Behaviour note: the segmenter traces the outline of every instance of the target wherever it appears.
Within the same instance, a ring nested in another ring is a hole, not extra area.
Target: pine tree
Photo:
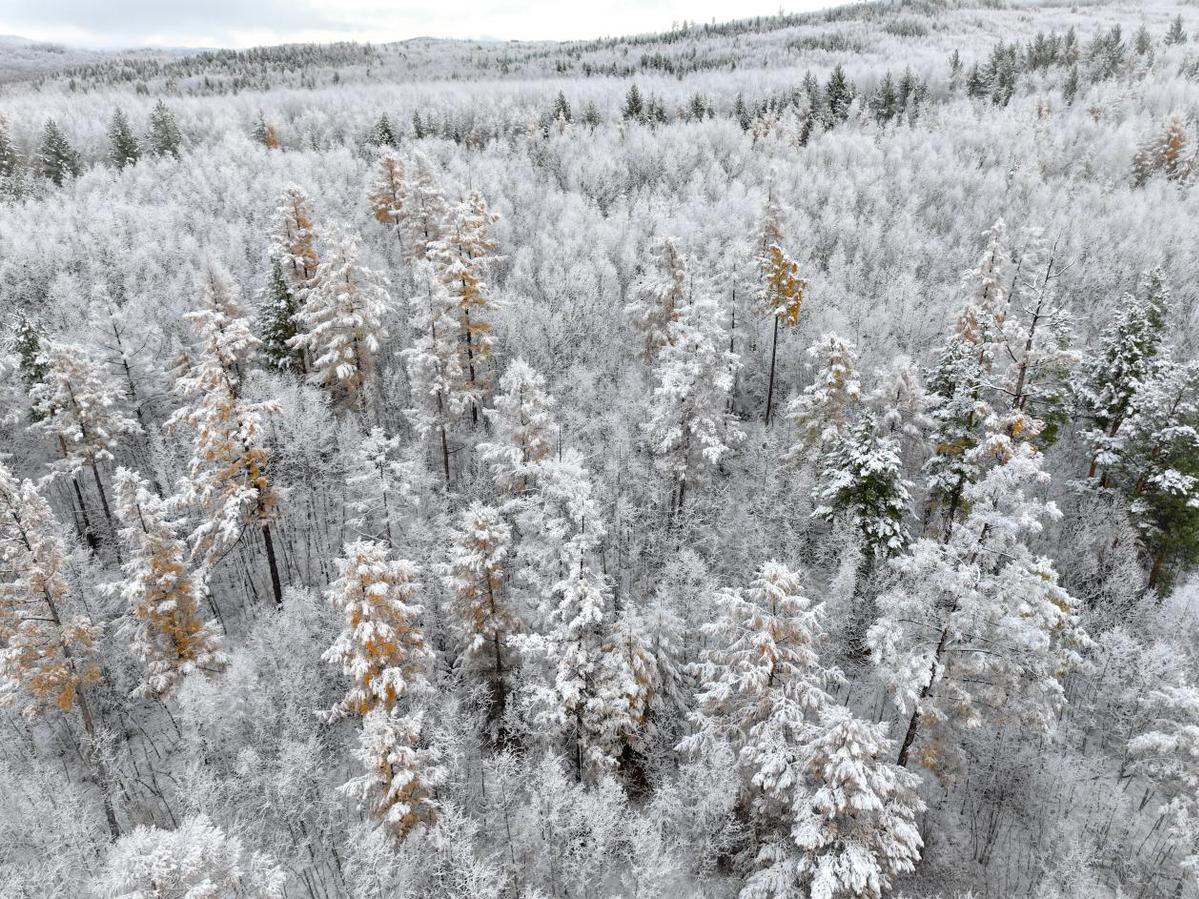
[[[422,263],[415,266],[414,277],[417,287],[409,302],[414,338],[412,345],[401,353],[404,358],[414,406],[404,411],[422,439],[435,432],[439,435],[441,456],[446,484],[450,479],[448,431],[467,406],[468,400],[460,388],[465,378],[458,349],[456,310],[456,302],[443,283],[435,277],[429,263]]]
[[[462,667],[487,685],[491,700],[492,721],[503,722],[508,696],[512,689],[513,665],[510,659],[509,637],[521,629],[520,620],[511,607],[504,570],[511,547],[511,529],[495,508],[476,503],[464,510],[451,540],[445,582],[453,597],[454,612],[463,643]]]
[[[924,844],[915,819],[926,807],[917,794],[918,776],[886,760],[894,751],[894,742],[886,736],[887,725],[864,722],[843,708],[831,707],[825,711],[819,736],[807,747],[807,780],[814,792],[797,802],[793,836],[802,853],[798,866],[799,876],[808,882],[811,899],[879,899],[890,892],[895,877],[913,872]]]
[[[1167,122],[1164,129],[1139,145],[1133,160],[1133,184],[1137,187],[1143,187],[1153,175],[1160,173],[1169,181],[1185,183],[1190,179],[1195,165],[1193,153],[1188,153],[1188,140],[1184,123],[1178,116],[1172,116]]]
[[[269,150],[279,149],[281,145],[276,127],[265,119],[264,114],[260,111],[252,131],[253,139]]]
[[[388,116],[384,112],[372,127],[367,139],[368,144],[377,147],[398,147],[399,141],[393,129]]]
[[[1148,274],[1139,295],[1126,295],[1122,297],[1115,314],[1100,338],[1098,351],[1084,362],[1073,385],[1077,413],[1089,426],[1080,435],[1092,452],[1088,478],[1094,478],[1098,470],[1119,463],[1122,441],[1117,437],[1131,410],[1132,397],[1140,385],[1152,379],[1161,363],[1159,356],[1164,338],[1170,293],[1159,270]]]
[[[994,434],[970,454],[987,455],[994,460],[980,481],[964,487],[964,502],[970,513],[945,541],[922,539],[913,544],[910,554],[894,559],[895,585],[878,599],[881,617],[867,635],[875,661],[901,713],[910,717],[897,762],[906,766],[911,750],[919,744],[921,764],[942,769],[957,748],[952,729],[977,727],[989,716],[1004,716],[1032,730],[1050,731],[1064,702],[1063,676],[1076,663],[1087,639],[1077,625],[1073,598],[1060,584],[1052,562],[1031,552],[1026,541],[1040,532],[1045,521],[1060,517],[1057,507],[1034,496],[1047,480],[1040,453],[1029,443]]]
[[[689,484],[702,483],[715,471],[719,471],[725,460],[745,437],[729,409],[734,376],[741,363],[739,357],[728,350],[720,306],[706,291],[700,291],[668,329],[668,340],[658,355],[653,372],[656,385],[651,399],[648,419],[641,426],[643,439],[671,484],[671,516],[681,513]]]
[[[1132,515],[1151,559],[1148,588],[1169,592],[1176,568],[1186,569],[1199,560],[1199,362],[1169,363],[1159,367],[1152,377],[1139,384],[1129,403],[1131,410],[1121,436],[1123,445],[1117,473],[1118,483],[1130,500]]]
[[[690,299],[691,283],[687,258],[679,252],[673,240],[667,237],[652,254],[645,272],[633,287],[633,298],[623,309],[643,344],[643,356],[648,363],[652,363],[659,352],[671,339],[671,325],[678,319],[682,309]]]
[[[333,714],[363,716],[373,711],[389,712],[400,702],[416,701],[429,692],[434,659],[419,625],[423,609],[416,601],[421,590],[416,567],[411,561],[391,559],[387,545],[370,541],[354,541],[345,545],[342,557],[336,560],[337,577],[325,592],[330,602],[343,616],[344,626],[322,658],[350,679],[349,691],[333,710]]]
[[[846,121],[855,92],[853,86],[848,80],[841,65],[837,64],[831,74],[824,93],[826,106],[829,116],[830,126]]]
[[[498,489],[519,497],[535,484],[538,464],[552,453],[559,431],[554,415],[555,401],[546,391],[546,380],[520,357],[511,362],[499,381],[499,393],[494,397],[493,408],[485,411],[492,430],[494,440],[477,445],[478,457],[488,468]]]
[[[149,131],[147,137],[147,146],[150,153],[155,156],[172,156],[179,158],[183,140],[182,135],[173,114],[163,101],[159,99],[151,112],[149,120]]]
[[[1184,30],[1181,12],[1173,19],[1164,39],[1164,43],[1169,46],[1185,44],[1189,38]]]
[[[482,194],[474,190],[463,201],[449,210],[445,219],[441,238],[431,243],[427,251],[436,266],[439,276],[456,300],[459,337],[465,357],[462,367],[467,376],[463,389],[471,404],[472,418],[476,423],[483,400],[490,391],[490,379],[481,371],[490,359],[492,350],[491,324],[486,317],[498,307],[485,280],[487,269],[497,257],[489,229],[499,218],[488,209]]]
[[[264,292],[259,314],[258,326],[265,359],[270,367],[281,372],[304,372],[304,352],[298,345],[299,325],[298,316],[300,305],[296,291],[288,285],[282,265],[278,259],[272,259],[270,282]]]
[[[0,115],[0,178],[10,179],[17,174],[20,161],[20,156],[15,147],[8,132],[7,121]]]
[[[375,389],[376,358],[387,335],[384,321],[393,307],[384,276],[361,263],[361,239],[333,226],[327,234],[328,248],[314,275],[314,285],[305,291],[304,302],[297,315],[302,331],[292,341],[293,348],[301,348],[310,356],[313,380],[331,391],[338,400],[348,406],[358,405],[364,415],[370,414],[371,406],[367,396]]]
[[[78,154],[69,144],[56,122],[51,119],[46,122],[36,160],[39,173],[60,188],[68,178],[77,176],[80,172],[80,162]]]
[[[0,460],[0,675],[5,693],[16,694],[24,703],[23,714],[32,718],[52,706],[65,713],[78,709],[88,741],[95,742],[95,727],[86,689],[100,680],[100,669],[95,657],[100,628],[86,612],[73,614],[71,590],[67,580],[68,548],[48,503],[30,480],[18,481]],[[95,761],[101,784],[104,813],[114,839],[120,832],[106,789],[106,771],[99,757]]]
[[[122,567],[126,578],[120,586],[121,597],[127,602],[137,625],[131,647],[147,671],[134,695],[162,698],[171,695],[184,678],[196,672],[220,672],[227,663],[214,620],[203,621],[200,606],[206,598],[207,588],[188,567],[186,543],[178,536],[181,523],[171,516],[168,502],[159,497],[142,477],[126,468],[118,468],[114,477],[114,494],[117,515],[123,525],[121,535],[130,558]]]
[[[43,380],[31,387],[30,397],[35,419],[34,428],[52,437],[62,455],[58,468],[70,474],[81,510],[84,504],[77,478],[80,468],[90,468],[106,522],[115,538],[115,526],[98,467],[114,458],[112,452],[124,437],[141,433],[141,427],[122,408],[123,393],[102,365],[82,347],[51,341],[42,341],[38,362],[44,372]]]
[[[176,381],[176,392],[189,403],[175,412],[167,422],[168,428],[186,425],[196,433],[188,480],[183,481],[181,499],[199,507],[205,517],[191,536],[193,555],[209,566],[240,539],[246,527],[259,527],[264,541],[275,603],[282,606],[282,587],[270,528],[277,515],[278,496],[268,477],[269,453],[263,445],[263,417],[277,411],[276,403],[247,401],[241,394],[244,372],[261,346],[242,313],[237,288],[225,271],[212,267],[205,276],[200,309],[184,315],[194,326],[200,341],[196,354]]]
[[[814,452],[822,452],[841,438],[863,396],[857,367],[857,353],[853,344],[832,333],[825,333],[806,351],[816,367],[816,379],[788,404],[787,416],[798,432],[787,457],[796,463],[802,461]]]
[[[117,108],[114,112],[108,128],[108,135],[110,142],[110,150],[109,157],[113,164],[119,169],[135,164],[139,159],[141,152],[140,148],[127,118],[121,109]]]
[[[18,358],[18,366],[22,382],[29,388],[44,381],[47,373],[42,351],[42,344],[45,339],[41,329],[25,312],[18,312],[13,328],[12,347]]]
[[[622,111],[622,117],[624,121],[645,122],[645,105],[638,87],[635,81],[630,87],[627,93]]]
[[[813,492],[821,504],[812,515],[829,521],[846,516],[859,532],[866,559],[889,559],[901,552],[910,540],[904,521],[908,513],[910,501],[896,442],[878,433],[877,423],[871,415],[863,415],[832,445],[821,460],[821,475]]]

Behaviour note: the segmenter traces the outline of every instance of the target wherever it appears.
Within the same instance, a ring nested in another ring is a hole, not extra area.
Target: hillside
[[[913,0],[573,42],[417,40],[223,50],[80,51],[0,37],[0,878],[0,897],[823,897],[1168,899],[1199,896],[1199,186],[1199,10],[1170,0],[1083,3]]]

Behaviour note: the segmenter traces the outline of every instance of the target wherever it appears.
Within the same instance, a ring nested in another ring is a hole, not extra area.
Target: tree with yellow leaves
[[[72,599],[66,574],[68,548],[47,501],[30,480],[18,481],[5,464],[0,461],[0,699],[22,699],[25,703],[23,713],[32,718],[52,707],[66,713],[77,709],[89,741],[94,740],[96,729],[84,689],[98,681],[100,673],[94,654],[100,628],[85,614],[69,615]],[[103,800],[106,819],[114,837],[120,834],[107,793]],[[106,779],[102,765],[98,765],[101,782]]]
[[[343,556],[336,561],[338,576],[326,591],[329,601],[344,614],[344,627],[323,657],[351,679],[350,689],[334,709],[334,715],[365,715],[375,709],[389,710],[401,699],[427,693],[434,659],[418,624],[423,608],[414,601],[420,589],[416,566],[411,561],[390,559],[386,544],[361,540],[345,544]]]
[[[447,216],[442,237],[430,245],[429,252],[437,267],[439,276],[455,298],[460,343],[464,354],[463,367],[466,374],[465,393],[470,397],[472,421],[477,423],[483,398],[490,389],[490,380],[479,371],[490,358],[492,347],[491,324],[485,317],[497,307],[485,279],[487,267],[497,258],[489,229],[499,217],[490,211],[483,196],[474,190],[463,201],[452,208]]]
[[[200,340],[198,350],[187,362],[185,371],[176,381],[176,391],[190,403],[176,411],[167,422],[168,428],[186,425],[195,431],[194,453],[189,465],[189,478],[184,481],[181,499],[200,508],[205,518],[192,534],[192,551],[207,567],[236,543],[248,527],[258,527],[263,537],[275,603],[282,606],[282,588],[270,525],[276,520],[278,497],[268,477],[269,453],[262,444],[262,418],[278,410],[274,402],[249,402],[241,394],[243,372],[262,343],[253,335],[241,309],[236,286],[223,270],[213,267],[206,274],[200,309],[184,315],[197,329]]]
[[[121,535],[131,556],[124,566],[125,577],[119,592],[129,605],[137,625],[131,647],[146,667],[145,681],[134,691],[134,695],[161,698],[170,695],[185,677],[196,672],[217,672],[227,664],[215,621],[201,618],[200,605],[206,594],[205,584],[189,569],[184,541],[178,536],[179,522],[170,517],[168,502],[157,495],[144,478],[126,468],[118,468],[113,482],[117,515],[124,526]]]
[[[504,566],[511,548],[512,531],[496,508],[475,503],[464,511],[451,543],[445,581],[447,588],[452,592],[457,622],[464,642],[462,667],[483,680],[492,696],[492,721],[502,722],[510,687],[508,636],[520,630],[520,620],[508,604]]]
[[[759,248],[759,266],[762,280],[761,303],[774,320],[765,415],[765,421],[768,425],[771,419],[775,378],[777,347],[780,324],[792,330],[797,326],[808,283],[798,276],[798,264],[791,259],[782,246],[782,234],[778,219],[778,208],[772,193],[768,200]]]
[[[400,226],[404,209],[405,171],[404,164],[394,152],[387,151],[380,155],[374,175],[368,187],[367,198],[373,215],[379,223],[395,231],[398,237],[402,240],[402,232]]]
[[[318,261],[315,245],[317,236],[308,199],[300,188],[294,185],[285,189],[277,207],[271,235],[270,255],[282,265],[285,277],[293,290],[305,287],[316,272]]]
[[[643,341],[643,356],[647,363],[653,363],[658,353],[671,339],[671,325],[679,318],[682,308],[689,302],[692,281],[688,266],[688,258],[678,251],[675,241],[667,237],[651,255],[650,264],[633,287],[633,298],[624,308],[625,314]]]

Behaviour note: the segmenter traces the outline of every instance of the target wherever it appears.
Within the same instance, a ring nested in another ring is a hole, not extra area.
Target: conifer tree
[[[439,437],[441,458],[446,484],[450,481],[448,430],[466,408],[468,401],[461,389],[465,376],[458,350],[456,307],[454,298],[443,283],[435,277],[429,263],[415,266],[416,291],[409,301],[415,338],[412,345],[403,352],[414,405],[405,412],[422,440],[435,431]]]
[[[802,461],[814,452],[822,452],[839,440],[851,420],[863,396],[857,367],[857,353],[853,344],[832,333],[826,333],[806,351],[816,369],[814,381],[788,403],[787,415],[798,433],[788,455],[793,462]]]
[[[119,169],[135,164],[139,159],[141,151],[125,113],[118,107],[114,112],[109,125],[108,134],[110,145],[109,159]]]
[[[349,678],[351,686],[332,712],[336,716],[350,715],[363,716],[377,709],[388,713],[398,702],[419,699],[431,689],[429,681],[435,661],[419,625],[423,607],[416,601],[421,590],[416,566],[411,561],[391,559],[386,544],[361,540],[345,544],[342,557],[336,560],[337,576],[326,592],[328,599],[343,616],[344,626],[322,658]]]
[[[779,209],[771,184],[758,246],[758,268],[760,275],[759,299],[761,307],[772,317],[772,338],[765,420],[769,425],[772,412],[778,338],[780,325],[793,329],[797,326],[808,282],[798,277],[798,266],[784,251]]]
[[[252,131],[253,138],[269,150],[279,149],[281,145],[276,127],[266,121],[264,114],[260,111]]]
[[[729,351],[719,305],[706,291],[698,293],[668,329],[669,340],[659,353],[654,368],[655,387],[651,399],[648,420],[642,424],[643,438],[671,484],[671,516],[679,514],[683,509],[688,485],[702,482],[721,465],[745,437],[729,408],[734,376],[741,359]]]
[[[3,116],[0,116],[0,178],[10,179],[17,173],[20,162],[20,156],[9,135],[7,123]]]
[[[642,342],[644,360],[652,364],[658,353],[672,339],[671,326],[678,318],[689,299],[691,284],[687,258],[679,252],[674,241],[667,237],[653,252],[645,272],[633,288],[633,299],[625,306],[624,311]]]
[[[236,286],[225,271],[212,267],[205,276],[200,309],[184,315],[194,326],[200,341],[196,353],[176,381],[176,392],[188,402],[168,419],[167,428],[186,425],[195,431],[195,444],[188,477],[182,484],[181,499],[198,507],[205,517],[191,535],[193,555],[209,566],[240,539],[246,527],[257,527],[263,536],[275,603],[282,605],[282,586],[270,527],[277,517],[278,497],[268,476],[269,454],[263,443],[263,417],[278,410],[273,402],[250,402],[241,395],[244,372],[261,346],[242,312]]]
[[[1183,27],[1183,21],[1181,13],[1173,19],[1164,39],[1164,43],[1169,46],[1183,44],[1187,42],[1188,37]]]
[[[295,291],[287,282],[282,265],[278,259],[272,259],[270,281],[263,293],[258,324],[265,360],[270,367],[281,372],[304,372],[304,354],[302,348],[298,346],[300,302]]]
[[[169,155],[179,157],[182,145],[182,135],[173,114],[163,101],[159,99],[151,112],[149,120],[149,130],[147,138],[147,146],[150,153],[156,156],[165,156]]]
[[[170,695],[184,678],[197,672],[217,672],[227,664],[215,620],[203,621],[200,606],[206,598],[206,587],[189,567],[185,542],[178,536],[181,523],[170,515],[168,502],[159,497],[142,477],[126,468],[118,468],[114,478],[115,506],[129,558],[123,567],[125,577],[119,592],[128,605],[137,624],[131,648],[145,667],[145,676],[134,695],[162,698]]]
[[[443,237],[449,208],[432,163],[423,153],[416,152],[405,169],[407,188],[401,210],[404,246],[411,260],[418,261],[430,258],[430,249]]]
[[[398,238],[402,238],[402,231],[399,226],[403,220],[405,193],[405,171],[403,163],[394,152],[387,151],[380,155],[374,175],[369,185],[367,198],[373,215],[378,222],[394,230]]]
[[[504,570],[511,547],[511,529],[495,508],[476,503],[465,509],[452,537],[447,565],[446,585],[453,597],[455,618],[464,644],[461,666],[485,683],[491,696],[493,721],[503,721],[513,675],[508,638],[521,629],[520,620],[511,607]]]
[[[13,351],[17,354],[19,371],[22,382],[29,388],[44,381],[46,374],[46,366],[42,353],[42,344],[45,338],[40,327],[23,311],[18,313],[13,327],[12,344]]]
[[[478,445],[479,458],[488,467],[499,490],[519,497],[535,484],[538,465],[552,453],[558,434],[558,427],[554,416],[555,400],[546,391],[545,378],[520,357],[511,362],[499,381],[499,391],[493,400],[493,407],[485,412],[492,429],[493,440]]]
[[[77,709],[88,740],[94,742],[97,733],[86,691],[101,678],[95,652],[101,629],[86,612],[76,614],[67,578],[68,548],[48,503],[30,480],[18,481],[7,466],[0,460],[0,676],[4,692],[17,696],[27,717],[34,717],[51,707],[67,713]],[[120,831],[106,789],[105,764],[96,757],[106,821],[114,839]]]
[[[368,143],[376,147],[389,147],[394,148],[398,146],[399,141],[395,134],[387,114],[383,113],[372,127],[368,137]]]
[[[926,807],[917,794],[918,776],[887,760],[894,753],[894,742],[886,736],[887,725],[861,721],[844,708],[832,707],[825,711],[818,736],[807,748],[807,780],[814,792],[797,802],[793,836],[802,853],[798,866],[799,876],[808,883],[811,899],[879,899],[890,892],[895,878],[913,871],[924,845],[915,820]]]
[[[1092,454],[1087,478],[1094,478],[1099,469],[1119,463],[1121,442],[1118,435],[1130,412],[1132,399],[1140,385],[1151,380],[1162,363],[1159,356],[1164,338],[1170,293],[1159,270],[1147,275],[1139,295],[1124,295],[1115,314],[1100,338],[1098,351],[1084,362],[1073,385],[1077,413],[1089,426],[1081,433]]]
[[[318,259],[315,247],[317,237],[308,200],[304,193],[298,187],[292,186],[285,189],[275,214],[270,237],[270,255],[281,264],[289,287],[296,293],[307,287],[317,271]]]
[[[44,370],[43,380],[31,387],[30,397],[36,420],[33,427],[53,438],[62,456],[57,467],[71,475],[81,509],[85,507],[77,478],[78,473],[84,466],[90,469],[106,522],[115,538],[115,529],[107,496],[99,470],[100,465],[113,459],[113,452],[123,437],[141,433],[141,427],[122,408],[122,392],[101,364],[81,347],[53,341],[43,341],[37,362]]]
[[[485,278],[489,265],[497,258],[489,230],[499,217],[490,211],[481,193],[473,191],[462,202],[448,210],[441,238],[429,245],[428,252],[435,263],[440,277],[455,298],[460,340],[465,357],[462,367],[467,376],[463,388],[470,401],[473,421],[477,422],[483,399],[490,391],[490,379],[481,371],[491,357],[493,339],[490,333],[492,326],[486,317],[497,308]]]
[[[60,188],[68,178],[77,176],[80,172],[80,162],[78,154],[70,145],[55,121],[51,119],[46,121],[36,160],[39,173]]]
[[[313,379],[331,391],[336,399],[348,406],[358,405],[364,415],[370,414],[372,405],[367,398],[375,388],[376,358],[387,335],[384,320],[391,310],[392,303],[384,276],[363,264],[360,238],[334,227],[327,234],[328,248],[314,275],[314,285],[305,291],[304,302],[296,317],[303,330],[292,341],[292,347],[303,349],[310,356]]]

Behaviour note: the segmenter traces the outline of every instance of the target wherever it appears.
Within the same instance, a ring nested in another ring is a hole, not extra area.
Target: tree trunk
[[[109,529],[112,536],[116,560],[119,565],[123,562],[117,530],[112,517],[110,508],[102,482],[98,472],[98,468],[94,460],[88,460],[101,503],[102,511]]]
[[[774,321],[771,356],[769,371],[768,390],[765,414],[765,424],[769,425],[771,420],[773,393],[775,377],[776,361],[777,341],[779,326],[779,320],[778,315],[774,315]]]
[[[104,813],[111,836],[115,840],[120,838],[121,834],[112,803],[107,791],[108,781],[108,773],[104,764],[97,756],[94,760],[96,766]],[[77,699],[84,728],[94,751],[94,725],[90,709],[82,690],[77,693]]]
[[[262,526],[262,531],[271,579],[274,600],[277,608],[282,608],[283,602],[281,582],[271,533],[269,525],[265,523]]]
[[[447,489],[450,483],[450,473],[448,445],[445,427],[443,423],[440,427],[440,431],[442,455],[443,468]]]

